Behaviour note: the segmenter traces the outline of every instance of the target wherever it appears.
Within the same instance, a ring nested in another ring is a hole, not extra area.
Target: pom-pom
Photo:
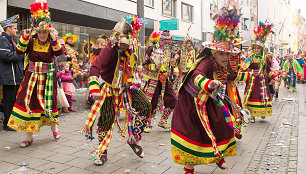
[[[150,37],[151,38],[151,42],[154,44],[157,44],[158,40],[159,42],[160,37],[160,33],[158,32],[153,32]]]

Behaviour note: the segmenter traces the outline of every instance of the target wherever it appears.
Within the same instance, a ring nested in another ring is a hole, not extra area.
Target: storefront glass
[[[74,49],[76,49],[79,53],[79,57],[77,57],[85,62],[87,62],[92,51],[92,47],[95,43],[98,37],[103,34],[107,34],[109,36],[112,32],[109,30],[98,29],[80,26],[78,26],[67,24],[55,22],[52,22],[52,26],[57,30],[59,34],[59,38],[60,38],[64,37],[66,33],[71,33],[78,36],[79,40],[75,43],[74,44]],[[89,53],[88,55],[88,51],[89,49]],[[90,43],[89,45],[87,44]]]

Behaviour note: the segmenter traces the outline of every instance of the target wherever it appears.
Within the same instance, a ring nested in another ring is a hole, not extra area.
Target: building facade
[[[80,57],[88,57],[89,56],[86,51],[84,53],[84,45],[94,44],[97,37],[103,33],[110,34],[114,26],[121,18],[137,14],[137,0],[115,0],[111,1],[89,0],[43,0],[48,2],[51,14],[52,22],[52,26],[59,31],[59,37],[63,36],[67,33],[72,33],[79,36],[79,40],[75,46],[80,53]],[[186,35],[189,27],[190,27],[190,35],[199,43],[202,37],[201,32],[201,0],[196,0],[192,1],[186,0],[144,0],[145,4],[144,9],[145,18],[146,22],[145,27],[145,33],[147,41],[150,35],[153,31],[159,31],[160,27],[160,21],[172,19],[177,20],[177,30],[170,31],[171,34],[176,42],[180,44]],[[29,9],[29,5],[35,1],[33,0],[26,1],[22,0],[1,0],[0,3],[1,19],[4,19],[8,16],[12,16],[16,14],[21,15],[18,26],[19,30],[31,27],[28,17],[30,16]]]

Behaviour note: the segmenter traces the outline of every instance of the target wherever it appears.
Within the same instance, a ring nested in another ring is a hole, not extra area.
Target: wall
[[[7,5],[7,0],[0,0],[0,21],[7,19],[7,7],[6,9]]]
[[[191,24],[190,35],[191,36],[195,38],[193,39],[202,40],[201,29],[201,23],[202,25],[201,16],[201,0],[192,0],[194,1],[188,0],[177,0],[175,4],[175,17],[171,17],[163,15],[162,10],[162,0],[154,0],[156,13],[158,14],[155,23],[155,31],[158,31],[160,27],[159,26],[159,22],[157,21],[177,18],[179,21],[179,29],[177,30],[170,31],[171,36],[181,37],[185,37],[187,33],[188,28]],[[187,22],[182,20],[181,11],[181,4],[182,2],[189,5],[193,6],[192,22]]]

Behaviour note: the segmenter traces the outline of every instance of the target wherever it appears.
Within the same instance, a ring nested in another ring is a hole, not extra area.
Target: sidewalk
[[[24,139],[24,133],[0,131],[0,173],[22,173],[26,174],[33,173],[54,173],[77,174],[97,173],[110,174],[123,174],[128,170],[133,174],[178,174],[183,173],[183,166],[177,165],[173,163],[170,145],[170,133],[163,130],[155,124],[153,130],[148,134],[144,134],[142,143],[145,154],[144,158],[138,158],[126,143],[126,139],[122,139],[115,130],[108,152],[109,159],[104,166],[94,166],[90,155],[91,147],[98,145],[97,138],[93,140],[93,143],[86,143],[84,137],[78,132],[83,125],[88,114],[89,110],[83,109],[83,101],[86,95],[87,91],[81,91],[74,97],[78,99],[75,105],[78,111],[61,116],[61,122],[60,129],[62,133],[61,139],[57,141],[54,140],[51,132],[50,127],[43,127],[40,132],[35,134],[34,142],[29,148],[20,148],[19,145]],[[213,164],[202,166],[196,166],[195,171],[199,174],[220,174],[231,173],[235,174],[250,173],[306,173],[306,141],[306,121],[304,97],[306,90],[306,85],[298,85],[298,92],[290,92],[286,89],[282,89],[280,95],[280,101],[273,104],[273,116],[265,119],[257,118],[255,124],[250,124],[245,128],[242,140],[237,140],[237,156],[226,158],[227,163],[232,170],[226,171],[222,171]],[[29,163],[28,166],[22,167],[18,165]],[[283,100],[281,99],[294,99],[294,101]],[[245,88],[240,87],[241,91]]]

